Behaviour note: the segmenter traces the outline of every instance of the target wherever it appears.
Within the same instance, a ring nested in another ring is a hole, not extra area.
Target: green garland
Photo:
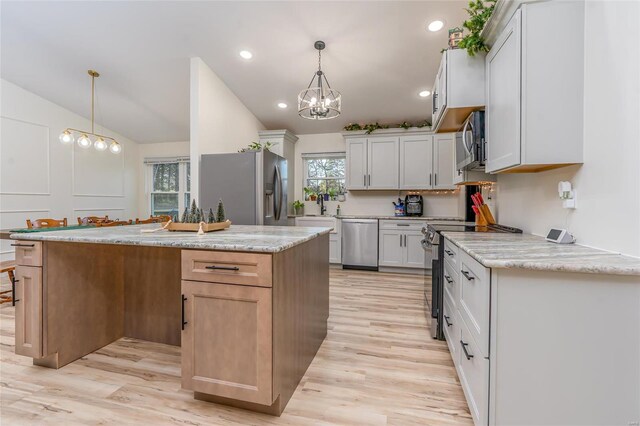
[[[365,130],[365,134],[370,134],[374,131],[379,129],[400,128],[404,129],[408,129],[412,127],[422,128],[427,126],[431,126],[431,124],[427,119],[416,124],[414,124],[404,121],[400,124],[397,124],[393,127],[388,124],[382,125],[377,122],[365,124],[351,123],[344,127],[344,131],[358,131]]]

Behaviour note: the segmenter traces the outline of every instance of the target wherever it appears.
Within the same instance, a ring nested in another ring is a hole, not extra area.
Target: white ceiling
[[[97,122],[140,143],[189,140],[189,57],[200,56],[268,129],[288,128],[297,134],[340,131],[348,122],[396,123],[431,119],[431,98],[418,98],[417,92],[431,87],[439,63],[440,51],[447,43],[447,28],[458,26],[464,21],[466,1],[305,2],[92,2],[18,2],[3,1],[1,7],[1,73],[3,78],[86,117],[89,113],[90,80],[85,71],[91,67],[103,74],[97,81]],[[343,114],[336,119],[325,121],[309,121],[296,116],[297,93],[307,86],[317,66],[317,53],[312,44],[319,39],[328,43],[323,55],[323,68],[332,86],[343,94]],[[426,30],[427,23],[436,19],[445,20],[445,28],[435,34]],[[241,59],[237,53],[245,48],[255,55],[248,61]],[[290,107],[284,110],[277,108],[276,103],[285,101]]]

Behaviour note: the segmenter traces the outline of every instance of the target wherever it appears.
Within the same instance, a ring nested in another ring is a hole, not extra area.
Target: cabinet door
[[[196,282],[182,280],[182,286],[184,315],[186,323],[183,327],[182,336],[182,388],[213,395],[268,405],[273,404],[272,389],[272,290],[268,288],[237,285]]]
[[[433,136],[427,135],[417,135],[415,136],[404,136],[400,138],[400,189],[430,189],[432,184],[433,148]]]
[[[433,164],[433,170],[434,176],[433,185],[433,189],[455,189],[454,181],[455,163],[455,133],[449,133],[447,134],[438,134],[434,135]]]
[[[433,103],[432,126],[433,128],[437,127],[438,122],[440,119],[446,105],[446,72],[447,52],[443,52],[442,57],[436,77],[433,94]]]
[[[43,289],[42,272],[42,268],[30,266],[22,266],[18,265],[15,271],[16,287],[15,320],[15,353],[21,355],[37,358],[42,358],[43,322],[43,316],[42,295]]]
[[[329,242],[329,263],[340,264],[341,262],[341,241],[338,237],[334,237],[335,234],[331,234]]]
[[[421,243],[423,236],[421,232],[405,232],[405,244],[404,251],[405,257],[404,262],[404,266],[414,268],[424,268],[425,262],[425,253]]]
[[[346,168],[347,180],[346,184],[348,189],[366,189],[367,185],[367,138],[354,138],[346,141]]]
[[[486,171],[491,172],[500,170],[520,164],[521,160],[521,30],[520,22],[521,13],[518,9],[513,17],[488,54],[486,60],[486,79],[487,77],[485,128],[487,147],[487,154]]]
[[[398,267],[403,266],[404,258],[404,233],[396,231],[379,230],[379,266],[385,266]]]
[[[399,137],[378,137],[368,139],[368,175],[367,177],[368,189],[399,189]]]

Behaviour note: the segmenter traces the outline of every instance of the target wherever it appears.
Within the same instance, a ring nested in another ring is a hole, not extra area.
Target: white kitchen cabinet
[[[414,190],[434,189],[447,190],[455,189],[454,179],[455,159],[454,153],[455,149],[455,133],[446,134],[405,136],[400,138],[400,185],[399,189]]]
[[[367,167],[367,138],[349,138],[346,142],[346,184],[347,188],[352,190],[367,189],[367,176],[368,172]]]
[[[397,189],[399,186],[399,137],[373,137],[367,139],[368,143],[368,158],[367,165],[368,169],[367,180],[368,189]]]
[[[424,268],[424,251],[421,244],[423,237],[421,230],[423,222],[419,220],[381,220],[379,224],[379,266],[388,267],[413,268]]]
[[[425,260],[425,253],[421,243],[424,237],[420,231],[414,231],[412,232],[406,232],[405,235],[404,266],[414,268],[424,268]]]
[[[432,129],[439,133],[454,132],[459,130],[467,117],[472,112],[481,108],[485,105],[485,55],[482,51],[473,56],[469,56],[464,48],[444,51],[433,88],[432,109]]]
[[[447,134],[436,134],[433,138],[433,182],[432,189],[455,189],[454,179],[455,161],[455,133],[449,133]]]
[[[433,135],[421,134],[423,135],[416,135],[400,137],[400,189],[416,190],[430,188],[432,184],[433,144]]]
[[[584,53],[584,2],[568,1],[564,2],[545,2],[525,4],[517,10],[491,48],[486,59],[486,127],[487,153],[486,172],[531,172],[542,171],[583,162],[583,95]],[[562,34],[562,43],[557,42],[557,34]]]
[[[403,243],[403,236],[402,232],[394,230],[379,230],[379,266],[396,267],[402,267],[403,265],[404,250]]]

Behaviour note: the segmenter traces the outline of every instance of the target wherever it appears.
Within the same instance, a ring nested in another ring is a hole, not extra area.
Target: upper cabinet
[[[485,103],[485,54],[479,53],[473,57],[469,56],[464,48],[444,51],[433,88],[432,101],[432,129],[439,133],[452,132],[458,131],[462,126],[469,113],[484,107]]]
[[[486,172],[530,172],[541,171],[583,162],[583,135],[584,3],[577,1],[563,2],[545,2],[525,4],[515,12],[496,40],[486,58],[486,127],[487,153]],[[562,34],[562,43],[558,43],[557,34]]]
[[[405,131],[393,135],[355,136],[346,135],[346,160],[347,190],[448,190],[455,189],[454,178],[455,161],[454,156],[454,134],[441,134],[433,135],[433,133]]]

